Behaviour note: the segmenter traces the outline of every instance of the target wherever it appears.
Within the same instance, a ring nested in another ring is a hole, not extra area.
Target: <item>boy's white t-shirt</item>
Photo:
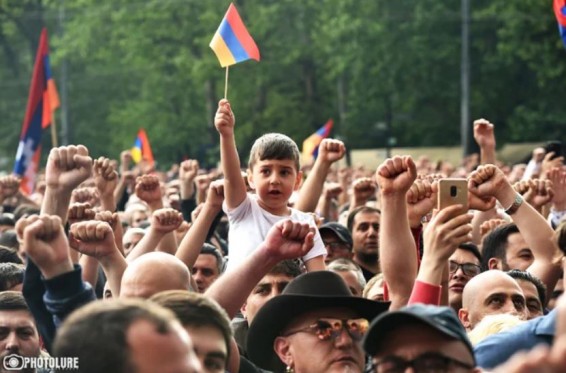
[[[315,222],[311,215],[295,209],[291,209],[291,215],[287,216],[280,216],[271,214],[259,206],[256,194],[247,194],[247,198],[237,207],[229,211],[225,203],[223,207],[229,219],[229,227],[228,240],[229,250],[227,271],[240,263],[262,243],[267,235],[269,229],[279,221],[289,219],[296,222],[307,223],[316,228]],[[304,262],[315,257],[328,254],[327,253],[317,228],[316,230],[313,248],[302,258]]]

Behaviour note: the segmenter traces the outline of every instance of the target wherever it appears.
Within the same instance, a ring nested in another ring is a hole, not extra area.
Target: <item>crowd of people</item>
[[[497,160],[494,125],[483,118],[474,122],[474,137],[481,151],[458,165],[401,155],[385,160],[375,171],[359,167],[337,167],[347,150],[340,140],[323,139],[313,165],[301,166],[298,145],[284,134],[264,134],[252,146],[247,167],[242,167],[236,144],[236,120],[229,102],[221,99],[214,121],[220,140],[220,169],[203,170],[195,160],[186,160],[162,173],[146,162],[134,165],[129,151],[122,152],[119,162],[103,157],[93,160],[85,145],[51,148],[44,172],[38,177],[33,195],[24,195],[17,176],[0,176],[0,331],[2,371],[16,371],[12,357],[76,359],[78,367],[26,368],[28,372],[156,373],[278,372],[295,373],[566,372],[566,298],[562,297],[566,260],[566,173],[562,156],[538,147],[527,164],[507,165]],[[439,184],[446,178],[466,179],[465,202],[439,208]]]

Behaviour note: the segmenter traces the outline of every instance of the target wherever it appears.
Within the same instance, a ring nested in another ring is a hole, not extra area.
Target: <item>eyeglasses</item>
[[[463,273],[467,276],[473,277],[481,273],[481,269],[478,265],[471,263],[465,263],[461,264],[453,261],[449,261],[449,273],[452,274],[456,272],[457,272],[458,268],[461,268]]]
[[[455,366],[466,369],[471,369],[475,366],[451,358],[438,353],[431,353],[433,352],[423,354],[411,360],[407,360],[397,356],[389,356],[384,358],[379,361],[372,364],[366,371],[366,373],[404,373],[408,367],[412,367],[415,373],[448,373],[451,366]]]
[[[318,320],[314,323],[306,327],[286,333],[282,336],[289,336],[301,332],[307,332],[316,335],[319,340],[325,341],[338,338],[343,330],[346,330],[352,339],[356,341],[360,341],[368,330],[369,322],[365,319],[356,319],[344,320],[328,318]]]
[[[350,251],[350,248],[345,244],[341,242],[326,242],[325,241],[324,246],[334,251]]]

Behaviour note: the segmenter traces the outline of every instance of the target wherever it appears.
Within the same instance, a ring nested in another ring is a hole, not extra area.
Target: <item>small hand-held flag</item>
[[[215,53],[222,67],[226,67],[225,94],[225,98],[227,98],[228,66],[251,59],[260,61],[260,55],[259,50],[256,44],[246,28],[233,2],[229,7],[218,29],[210,42],[210,46]]]
[[[327,138],[329,136],[333,126],[333,120],[329,119],[325,124],[309,137],[303,141],[302,149],[303,157],[303,161],[308,162],[313,160],[317,158],[318,152],[318,148],[323,139]]]
[[[566,0],[554,0],[554,11],[558,22],[559,32],[565,46],[566,46]]]
[[[28,193],[32,193],[35,183],[35,178],[39,163],[41,151],[41,143],[42,129],[54,124],[53,117],[53,113],[59,106],[59,98],[55,84],[51,72],[49,57],[49,52],[47,31],[44,27],[41,34],[30,86],[26,111],[23,123],[13,173],[22,177],[21,188]]]
[[[138,163],[143,160],[147,162],[152,165],[154,164],[154,159],[151,147],[146,133],[144,129],[140,129],[139,131],[133,147],[131,151],[132,158],[135,163]]]

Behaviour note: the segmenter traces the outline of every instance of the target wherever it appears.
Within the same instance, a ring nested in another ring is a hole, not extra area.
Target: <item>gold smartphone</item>
[[[452,178],[448,178],[439,180],[438,205],[438,209],[441,210],[449,206],[459,204],[463,206],[462,214],[468,212],[468,189],[467,187],[468,183],[466,179]]]

